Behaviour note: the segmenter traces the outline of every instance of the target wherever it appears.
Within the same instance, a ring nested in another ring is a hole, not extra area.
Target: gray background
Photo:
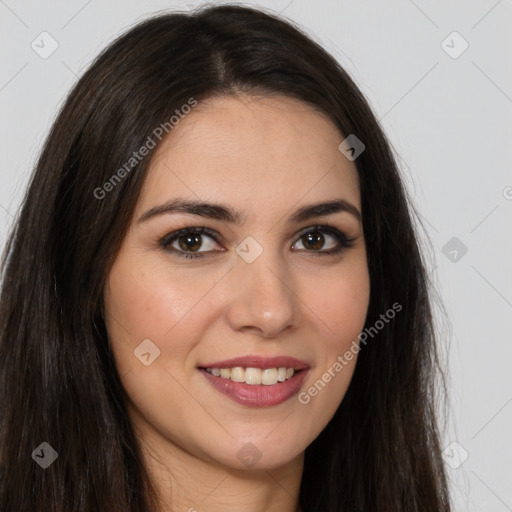
[[[271,8],[299,23],[341,62],[364,92],[397,152],[405,180],[419,212],[432,246],[425,245],[431,276],[446,309],[446,316],[436,314],[449,360],[451,415],[442,440],[457,511],[512,512],[512,376],[509,368],[512,355],[512,282],[511,263],[512,178],[511,165],[512,115],[512,4],[511,0],[462,2],[396,0],[390,1],[278,0],[251,3]],[[115,0],[63,0],[48,2],[0,0],[1,67],[0,74],[1,141],[0,202],[0,243],[2,247],[43,140],[64,97],[93,58],[121,32],[156,11],[191,8],[201,2]],[[51,50],[51,40],[39,34],[46,31],[58,44],[56,51],[45,59],[33,50],[32,43],[41,52]],[[451,32],[457,31],[470,46],[458,56],[465,43]]]

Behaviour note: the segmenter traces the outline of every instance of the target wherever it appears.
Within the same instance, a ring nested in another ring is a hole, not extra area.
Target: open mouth
[[[223,394],[242,405],[253,407],[267,407],[279,405],[298,393],[310,369],[300,369],[289,367],[259,368],[237,366],[230,368],[197,367],[211,385]]]
[[[289,367],[269,368],[264,369],[251,367],[234,367],[232,368],[200,368],[200,369],[217,378],[239,383],[243,383],[251,385],[260,385],[267,386],[279,384],[287,381],[303,370],[301,370]]]

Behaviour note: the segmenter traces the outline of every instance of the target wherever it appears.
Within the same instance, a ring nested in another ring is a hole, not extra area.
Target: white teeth
[[[243,367],[235,367],[233,368],[207,368],[206,371],[217,377],[231,380],[235,382],[244,382],[251,385],[273,385],[291,378],[296,371],[292,368],[281,367],[279,368],[270,368],[264,369],[249,367],[244,369]]]
[[[229,379],[231,376],[231,369],[221,369],[220,371],[220,375],[222,378]],[[213,373],[213,368],[212,370],[212,375]]]
[[[277,383],[278,381],[278,371],[275,367],[271,369],[266,369],[262,370],[261,375],[261,383],[265,385],[272,385]]]
[[[247,368],[245,371],[245,383],[253,385],[257,385],[261,384],[262,380],[262,373],[261,369],[257,368]]]
[[[244,382],[245,380],[245,376],[244,369],[241,367],[236,367],[231,369],[231,375],[230,377],[232,381],[237,382]]]
[[[282,382],[286,380],[287,373],[287,369],[283,367],[281,367],[278,369],[278,373],[277,378],[279,382]]]

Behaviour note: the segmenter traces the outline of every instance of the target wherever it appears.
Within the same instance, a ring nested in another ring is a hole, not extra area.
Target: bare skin
[[[278,405],[259,407],[241,405],[215,388],[198,368],[205,364],[245,355],[292,356],[310,365],[300,391],[309,390],[351,345],[363,328],[369,301],[369,279],[362,223],[357,215],[345,210],[292,222],[289,217],[302,206],[342,199],[361,212],[360,191],[356,167],[337,148],[344,137],[326,117],[300,101],[280,96],[267,97],[241,96],[205,100],[183,119],[156,151],[126,238],[108,277],[105,293],[105,312],[110,341],[122,382],[130,399],[129,414],[143,447],[146,462],[160,495],[160,512],[196,511],[297,512],[305,449],[330,421],[345,394],[353,374],[356,356],[305,404],[295,395]],[[242,215],[241,224],[186,213],[168,212],[140,221],[145,212],[176,198],[227,205]],[[207,233],[183,235],[164,248],[158,241],[178,229],[207,227],[219,236],[218,242]],[[147,366],[134,356],[134,350],[148,338],[161,353]],[[352,247],[345,247],[330,233],[317,228],[309,239],[302,231],[318,225],[332,228],[354,240]],[[243,447],[252,446],[257,462],[250,467],[238,454]],[[263,252],[250,264],[234,249],[244,246],[252,256],[259,246]],[[197,258],[180,257],[178,253],[200,254]],[[340,246],[340,253],[326,254]]]

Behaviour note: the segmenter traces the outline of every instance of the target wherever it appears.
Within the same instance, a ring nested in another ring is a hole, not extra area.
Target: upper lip
[[[300,370],[309,368],[309,365],[305,362],[293,357],[287,356],[266,357],[253,355],[248,355],[202,365],[198,366],[201,368],[222,368],[245,367],[249,367],[263,369],[285,367]]]

